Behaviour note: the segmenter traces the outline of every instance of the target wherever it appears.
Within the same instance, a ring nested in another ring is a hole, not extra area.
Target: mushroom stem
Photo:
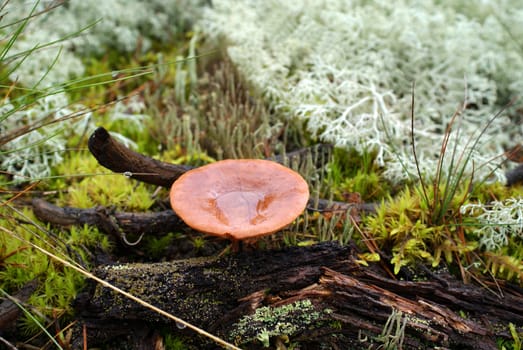
[[[242,251],[243,245],[242,241],[241,240],[233,239],[232,237],[231,242],[231,251],[234,253],[238,253]]]

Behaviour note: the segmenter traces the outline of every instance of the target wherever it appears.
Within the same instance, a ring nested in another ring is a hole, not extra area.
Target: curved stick
[[[42,199],[35,198],[32,202],[33,210],[37,218],[43,221],[62,226],[75,225],[88,225],[95,226],[102,231],[116,236],[117,238],[125,243],[126,235],[133,234],[141,235],[146,234],[161,236],[168,232],[175,231],[187,228],[181,219],[171,210],[153,213],[136,213],[116,212],[110,208],[100,207],[88,209],[84,209],[68,207],[60,207],[50,203]],[[122,238],[122,232],[126,233]]]
[[[133,151],[113,139],[107,130],[102,127],[98,127],[90,137],[88,143],[89,150],[101,165],[115,172],[128,174],[137,180],[164,187],[169,188],[175,180],[185,172],[191,169],[191,167],[182,165],[178,165],[162,162]]]

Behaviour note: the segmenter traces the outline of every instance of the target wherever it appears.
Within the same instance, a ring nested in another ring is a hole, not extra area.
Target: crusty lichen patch
[[[310,300],[306,299],[297,301],[293,303],[277,307],[264,306],[257,309],[254,314],[242,317],[238,322],[234,324],[233,329],[228,336],[237,346],[255,341],[261,342],[263,346],[268,347],[270,343],[270,339],[274,337],[282,337],[286,338],[299,332],[309,329],[323,320],[327,314],[331,312],[329,309],[319,310],[314,306]]]

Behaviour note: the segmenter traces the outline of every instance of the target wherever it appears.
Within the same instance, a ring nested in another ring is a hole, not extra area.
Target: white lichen
[[[480,246],[489,251],[495,251],[507,245],[513,238],[523,239],[523,198],[510,198],[504,201],[495,201],[487,205],[480,203],[473,203],[462,206],[461,210],[462,214],[467,214],[475,216],[478,221],[477,227],[473,232],[478,236],[479,240]]]
[[[137,1],[119,0],[101,2],[96,0],[70,1],[48,11],[45,11],[60,3],[52,0],[31,0],[22,2],[7,1],[1,13],[3,26],[0,31],[4,38],[15,38],[12,46],[6,46],[2,63],[10,73],[8,78],[21,87],[47,93],[34,104],[18,107],[6,97],[0,105],[1,117],[0,134],[5,135],[20,127],[27,127],[43,121],[52,122],[68,115],[72,117],[87,108],[80,105],[72,105],[62,87],[85,73],[84,61],[86,57],[100,56],[111,50],[115,53],[127,54],[138,51],[142,54],[151,48],[153,42],[162,43],[185,30],[199,17],[199,9],[206,1],[170,0]],[[0,147],[0,165],[2,170],[11,174],[16,182],[44,178],[50,175],[51,167],[62,161],[67,142],[75,133],[91,133],[94,129],[90,111],[81,116],[45,126],[18,137]],[[129,125],[142,126],[145,118],[143,102],[132,98],[116,104],[107,117],[112,122],[124,119]],[[117,133],[112,133],[118,140],[132,147],[137,147],[132,141]],[[21,25],[24,29],[16,34]],[[28,21],[23,20],[33,15]],[[77,124],[81,119],[83,124]]]
[[[411,88],[414,80],[416,101],[415,122],[416,143],[423,172],[428,176],[435,173],[443,131],[453,114],[465,100],[467,107],[461,114],[460,135],[456,145],[456,154],[467,153],[467,140],[478,136],[478,130],[513,96],[519,94],[523,78],[523,55],[514,39],[523,32],[523,9],[508,1],[484,1],[471,5],[464,1],[334,1],[303,1],[287,2],[275,1],[217,0],[205,11],[201,26],[213,38],[222,40],[230,57],[250,83],[268,98],[286,118],[305,118],[310,133],[322,140],[343,147],[377,151],[377,163],[385,168],[385,175],[394,182],[416,173],[410,142],[410,122]],[[471,173],[474,165],[476,177],[484,176],[496,168],[493,163],[477,169],[500,153],[513,137],[521,132],[521,126],[513,124],[504,114],[491,125],[473,151],[467,169]],[[496,171],[497,178],[503,178],[502,172]]]
[[[122,0],[101,1],[93,0],[70,1],[47,12],[36,16],[30,20],[10,50],[10,56],[34,50],[10,77],[28,87],[46,87],[66,82],[73,77],[81,76],[84,72],[82,57],[101,56],[109,50],[126,54],[138,51],[144,53],[151,49],[153,42],[161,43],[173,38],[176,34],[188,29],[193,21],[197,19],[200,8],[205,1],[171,0],[134,1]],[[43,11],[56,1],[43,1],[31,0],[21,3],[13,1],[8,2],[4,10],[3,23],[11,23],[29,16],[36,3],[37,5],[33,14]],[[4,29],[4,35],[15,29],[17,25]],[[38,50],[38,47],[58,40],[55,44]],[[55,60],[54,66],[59,68],[49,70]]]
[[[0,150],[0,168],[13,176],[14,182],[19,182],[44,178],[51,175],[51,167],[62,161],[66,150],[67,140],[76,133],[86,131],[92,113],[80,105],[68,105],[68,100],[66,95],[62,93],[42,97],[30,108],[15,110],[15,106],[6,100],[0,108],[1,114],[10,113],[9,117],[2,121],[0,128],[0,134],[5,135],[14,130],[35,125],[45,124],[12,140],[4,145]]]

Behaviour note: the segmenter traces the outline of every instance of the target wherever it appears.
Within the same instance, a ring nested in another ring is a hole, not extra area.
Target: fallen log
[[[320,345],[330,348],[376,348],[401,343],[403,349],[433,348],[472,349],[497,349],[496,339],[510,339],[508,324],[512,323],[519,327],[523,326],[523,294],[517,289],[504,288],[504,296],[494,294],[485,288],[464,284],[447,273],[441,273],[435,278],[423,281],[400,281],[389,277],[377,266],[365,267],[359,264],[355,247],[327,242],[307,247],[294,247],[281,250],[245,252],[220,258],[201,258],[151,264],[133,264],[102,266],[95,269],[97,276],[168,312],[243,348],[254,349],[261,348],[263,344],[289,341],[299,345],[301,349],[315,349]],[[134,329],[155,329],[166,327],[181,336],[189,333],[154,312],[100,285],[93,284],[77,299],[80,321],[87,326],[90,346],[108,339],[106,324],[112,324],[111,335],[118,334],[114,325],[125,324],[125,334],[132,334]],[[191,335],[192,345],[201,349],[216,347],[204,339]]]

